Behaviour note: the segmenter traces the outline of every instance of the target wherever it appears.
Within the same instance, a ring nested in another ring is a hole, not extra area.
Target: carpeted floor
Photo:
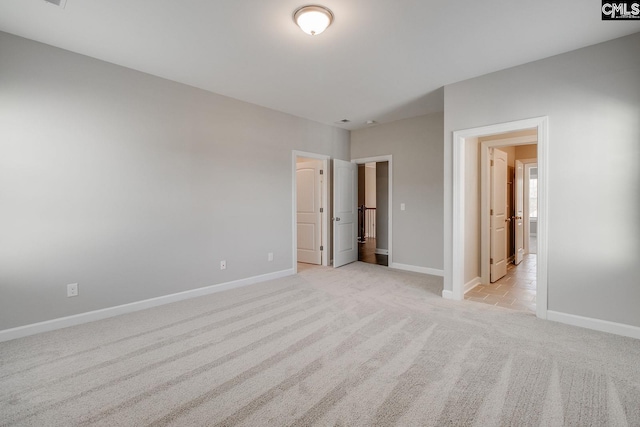
[[[538,320],[533,315],[469,301],[454,302],[441,299],[441,278],[396,271],[370,264],[355,263],[336,270],[322,267],[301,268],[300,275],[0,344],[0,425],[66,426],[83,425],[126,426],[152,425],[199,426],[325,425],[478,426],[519,425],[640,426],[640,341]]]

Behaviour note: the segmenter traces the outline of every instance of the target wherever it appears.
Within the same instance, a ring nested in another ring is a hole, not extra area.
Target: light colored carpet
[[[68,426],[77,425],[131,426],[146,425],[246,425],[454,426],[540,425],[611,426],[640,426],[640,341],[538,320],[532,315],[468,301],[454,302],[440,299],[441,279],[359,262],[336,270],[322,267],[302,268],[300,275],[0,344],[0,425]]]

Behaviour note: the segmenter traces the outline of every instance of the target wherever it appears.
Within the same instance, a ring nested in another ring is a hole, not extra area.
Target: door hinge
[[[493,258],[490,258],[490,263],[492,266],[493,262]]]
[[[490,210],[490,215],[493,215],[493,209]]]
[[[494,160],[491,160],[490,162],[490,166],[494,166]]]
[[[320,175],[323,175],[323,170],[320,170]]]
[[[324,210],[321,206],[320,211],[321,214],[322,212],[323,214]]]
[[[323,251],[323,247],[322,244],[320,247],[320,251]]]

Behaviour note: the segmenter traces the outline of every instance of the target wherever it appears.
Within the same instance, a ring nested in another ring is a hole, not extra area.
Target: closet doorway
[[[329,215],[330,208],[329,201],[329,156],[297,151],[293,151],[293,258],[294,269],[297,273],[298,262],[314,265],[328,266],[331,262],[329,239],[330,230]]]

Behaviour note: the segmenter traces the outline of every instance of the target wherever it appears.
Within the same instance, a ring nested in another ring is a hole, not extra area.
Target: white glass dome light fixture
[[[333,21],[333,13],[328,9],[322,6],[314,5],[307,5],[309,6],[304,6],[298,9],[294,12],[294,20],[299,27],[306,33],[313,36],[321,34]]]

